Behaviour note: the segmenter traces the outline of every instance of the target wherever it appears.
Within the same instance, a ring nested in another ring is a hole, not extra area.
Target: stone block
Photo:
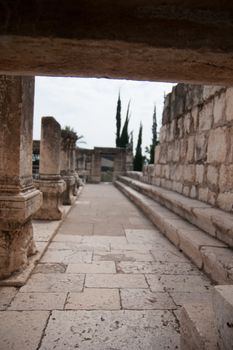
[[[214,313],[212,308],[210,304],[204,303],[200,299],[200,303],[187,304],[182,308],[181,313],[181,317],[180,321],[181,325],[181,343],[180,341],[181,350],[218,350],[217,341],[217,330]]]
[[[116,274],[87,274],[85,282],[85,286],[89,288],[134,288],[132,289],[139,288],[148,288],[145,278],[142,274],[132,274],[130,275],[118,273]]]
[[[83,292],[77,293],[69,293],[65,307],[66,310],[102,310],[119,310],[121,309],[119,293],[118,289],[90,288],[84,288]]]
[[[222,163],[225,161],[227,153],[227,132],[226,128],[218,128],[210,131],[208,142],[207,161],[209,163]]]
[[[183,138],[184,132],[184,128],[183,123],[184,119],[185,118],[181,117],[177,120],[177,134],[178,138]]]
[[[212,187],[213,188],[217,188],[218,186],[218,168],[214,166],[210,165],[207,168],[207,181],[210,188]]]
[[[195,143],[195,136],[189,136],[188,140],[188,144],[186,156],[186,161],[190,163],[192,163],[194,159],[194,155]]]
[[[16,297],[15,297],[8,310],[15,310],[19,311],[28,310],[44,310],[63,309],[66,300],[67,294],[68,293],[18,293]]]
[[[196,131],[198,127],[199,123],[199,107],[197,106],[195,107],[193,107],[191,111],[192,118],[193,122],[193,130]]]
[[[196,169],[195,167],[196,173],[195,178],[197,183],[200,184],[202,184],[204,181],[204,175],[205,169],[204,165],[196,164]]]
[[[221,350],[233,350],[233,285],[223,285],[221,286],[217,286],[214,288],[213,299],[213,305],[216,321],[219,336],[218,343]]]
[[[190,192],[190,197],[192,198],[196,198],[197,196],[197,191],[196,186],[192,186]]]
[[[166,130],[167,126],[165,125],[163,125],[160,129],[160,133],[159,137],[160,143],[162,143],[166,142]]]
[[[12,287],[0,287],[0,310],[6,310],[10,303],[17,293],[19,291],[16,288]]]
[[[224,92],[219,95],[216,95],[214,99],[214,110],[213,108],[214,124],[215,126],[218,125],[222,124],[225,120],[225,115],[226,99],[225,92]]]
[[[230,87],[226,89],[226,105],[225,109],[226,119],[228,121],[232,121],[233,119],[233,88],[231,87]]]
[[[207,131],[211,129],[213,121],[213,100],[210,101],[203,105],[203,108],[200,110],[199,115],[199,131]]]
[[[233,210],[233,192],[225,192],[223,193],[219,193],[219,196],[218,194],[216,203],[218,207],[226,211],[232,212]]]
[[[0,313],[0,349],[5,350],[17,350],[21,349],[26,350],[38,349],[40,347],[40,343],[42,335],[49,317],[49,312],[47,311],[5,311]]]
[[[178,162],[180,158],[180,142],[179,140],[175,140],[172,146],[170,144],[169,147],[173,147],[173,162]]]
[[[67,273],[75,274],[86,273],[96,273],[94,274],[101,273],[116,273],[116,270],[115,263],[111,261],[101,261],[97,262],[93,262],[88,264],[83,263],[75,264],[68,264],[68,266],[66,272]]]
[[[152,292],[147,289],[123,289],[120,291],[122,307],[123,309],[132,310],[168,310],[175,309],[176,306],[169,295],[165,292]]]
[[[188,113],[184,115],[183,121],[184,133],[186,134],[190,134],[192,129],[191,130],[192,126],[192,118],[191,113]]]
[[[228,192],[232,191],[233,187],[233,165],[221,165],[220,170],[219,182],[219,186],[220,192]]]
[[[222,86],[205,85],[203,87],[203,97],[204,101],[208,100],[209,99],[222,90],[226,88]]]
[[[165,142],[164,144],[161,144],[160,147],[160,154],[159,163],[162,164],[166,164],[167,162],[167,150],[168,146]]]
[[[207,202],[208,200],[208,189],[207,187],[205,188],[199,188],[198,191],[198,198],[200,201]]]
[[[186,181],[194,183],[195,181],[195,165],[184,165],[184,181]]]
[[[197,134],[195,138],[195,158],[196,162],[201,161],[205,161],[207,157],[207,135],[204,133],[200,133],[202,134]]]
[[[161,173],[161,165],[159,164],[155,164],[155,176],[156,176],[160,177]]]
[[[182,182],[174,181],[172,185],[172,189],[175,191],[179,193],[182,193],[183,185],[183,183]]]
[[[181,162],[185,160],[186,159],[186,155],[188,150],[188,143],[186,137],[185,139],[181,139],[180,141],[179,158],[179,162]],[[174,161],[174,159],[171,160]]]
[[[159,163],[160,153],[160,145],[158,145],[155,147],[155,151],[153,152],[155,152],[154,157],[154,163],[157,164]]]
[[[188,186],[184,186],[183,189],[183,194],[188,197],[190,193],[190,187]]]

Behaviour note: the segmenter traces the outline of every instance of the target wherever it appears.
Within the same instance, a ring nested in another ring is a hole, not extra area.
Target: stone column
[[[76,138],[74,138],[71,143],[71,148],[70,152],[71,162],[70,164],[71,168],[71,174],[74,176],[75,180],[75,184],[73,194],[75,196],[77,196],[78,192],[78,189],[80,185],[80,179],[78,173],[76,171]]]
[[[72,205],[75,201],[74,191],[75,183],[75,178],[72,173],[70,167],[70,142],[71,144],[70,132],[66,132],[66,130],[62,131],[61,153],[61,175],[66,184],[66,189],[63,194],[63,204],[66,205]]]
[[[38,210],[42,203],[42,195],[40,191],[34,188],[32,176],[32,137],[33,115],[34,91],[34,77],[27,77],[1,76],[0,79],[0,184],[0,279],[10,276],[13,272],[18,271],[26,267],[28,262],[28,257],[36,252],[36,249],[33,237],[33,231],[31,219],[32,215]]]
[[[45,220],[58,220],[62,219],[64,212],[62,204],[62,193],[65,191],[66,185],[60,174],[60,156],[61,134],[61,128],[59,123],[52,117],[43,117],[41,123],[40,157],[39,176],[39,180],[34,181],[36,186],[43,194],[43,202],[42,206],[33,218]]]

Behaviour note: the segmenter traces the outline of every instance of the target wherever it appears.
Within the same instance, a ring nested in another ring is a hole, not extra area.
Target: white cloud
[[[40,139],[40,121],[42,116],[54,116],[61,126],[70,125],[79,135],[83,135],[87,144],[82,146],[90,148],[97,146],[115,147],[115,122],[116,106],[119,89],[121,94],[122,108],[122,123],[124,122],[128,101],[131,100],[131,117],[129,129],[134,131],[134,148],[136,144],[137,137],[140,121],[143,123],[143,148],[151,143],[151,131],[154,103],[156,103],[157,111],[157,120],[160,127],[163,106],[164,94],[171,91],[173,84],[138,81],[101,79],[89,78],[66,78],[36,77],[35,101],[34,116],[34,139]]]

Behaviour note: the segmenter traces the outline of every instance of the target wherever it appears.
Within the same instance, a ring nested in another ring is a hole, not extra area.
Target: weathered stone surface
[[[118,273],[116,274],[88,274],[86,277],[85,283],[85,287],[92,288],[148,288],[145,278],[142,274],[132,275],[122,274]]]
[[[16,350],[20,349],[29,350],[36,349],[38,348],[43,330],[49,317],[49,312],[43,311],[25,311],[21,312],[17,311],[5,311],[0,313],[0,349],[9,350]]]
[[[93,257],[93,261],[116,261],[114,262],[121,261],[153,261],[154,259],[150,252],[133,251],[123,250],[111,250],[111,252],[97,251],[95,251]]]
[[[17,293],[18,292],[16,288],[12,287],[0,287],[0,310],[6,310],[10,303]]]
[[[213,101],[210,101],[210,102],[204,105],[199,114],[199,130],[201,131],[205,131],[210,129],[212,125],[213,119]]]
[[[65,293],[40,293],[35,292],[31,293],[18,293],[16,297],[15,297],[8,310],[19,310],[17,311],[24,310],[44,310],[63,309],[66,300],[67,294]]]
[[[217,163],[221,163],[225,161],[227,152],[227,133],[225,128],[216,128],[218,129],[211,130],[210,133],[208,142],[207,161],[208,163],[212,163],[216,162]]]
[[[83,293],[69,293],[65,307],[66,310],[110,310],[119,310],[121,309],[119,293],[118,289],[90,288],[84,288]]]
[[[195,138],[195,158],[196,162],[199,161],[205,161],[207,157],[207,137],[205,133],[200,133],[202,134],[197,134]]]
[[[194,275],[190,276],[182,275],[161,275],[159,278],[159,282],[162,287],[165,291],[173,292],[198,293],[204,293],[210,290],[211,290],[211,284],[209,280],[203,275]],[[147,275],[147,280],[149,284],[152,291],[154,290],[153,286],[154,276],[152,275]]]
[[[233,255],[231,250],[227,248],[208,247],[204,247],[200,249],[203,256],[204,270],[212,279],[220,284],[227,284],[225,283],[231,284],[233,280],[233,262],[232,257]]]
[[[69,274],[57,273],[43,274],[39,273],[37,274],[33,274],[28,282],[25,286],[20,289],[21,292],[26,293],[42,292],[53,293],[78,292],[82,291],[84,282],[84,274]]]
[[[177,306],[182,306],[187,304],[198,303],[204,303],[208,304],[210,301],[212,297],[212,293],[208,292],[196,292],[198,291],[190,292],[182,292],[184,291],[175,292],[171,291],[173,292],[169,292],[170,295]]]
[[[167,293],[163,292],[152,292],[147,289],[122,289],[120,292],[121,297],[121,301],[123,309],[132,310],[160,310],[166,309],[167,310],[175,309],[177,307]]]
[[[221,350],[231,350],[233,346],[233,285],[229,286],[225,285],[226,286],[217,286],[214,288],[213,299],[213,305],[214,311],[218,332],[219,337],[218,342]]]
[[[72,350],[75,346],[80,348],[102,350],[113,349],[117,349],[154,350],[160,350],[163,348],[178,348],[179,340],[179,336],[177,332],[177,327],[174,316],[169,311],[151,310],[144,311],[128,310],[120,311],[68,311],[64,312],[54,311],[48,325],[46,333],[41,345],[41,350],[45,350],[56,346],[57,350],[61,350],[65,347]],[[88,326],[89,333],[85,332]]]
[[[81,263],[77,264],[68,264],[68,266],[66,272],[67,273],[90,273],[94,274],[99,273],[103,274],[104,273],[116,273],[116,270],[115,263],[111,261],[101,261],[97,262],[94,262],[90,264]]]
[[[33,231],[31,221],[31,217],[40,207],[42,198],[40,192],[33,187],[32,176],[32,132],[33,110],[34,86],[34,78],[28,77],[0,76],[0,123],[2,126],[0,132],[0,228],[0,279],[8,277],[14,272],[24,269],[27,265],[28,257],[36,253],[35,243],[33,239]]]
[[[66,264],[85,263],[91,263],[92,255],[92,251],[86,251],[66,250],[61,250],[63,251],[58,250],[48,249],[41,261],[41,262],[46,263],[62,263]]]
[[[188,350],[186,349],[195,350],[218,350],[217,341],[217,329],[213,310],[209,304],[200,304],[188,304],[183,307],[181,313],[181,350]]]
[[[229,87],[226,91],[226,107],[225,112],[227,121],[232,121],[233,119],[233,101],[232,103],[233,99],[232,100],[233,96],[233,88],[231,87]]]
[[[226,97],[225,93],[222,93],[222,94],[215,96],[214,101],[214,108],[213,113],[214,121],[214,125],[223,124],[223,123],[225,119],[225,115],[226,101],[225,102]]]

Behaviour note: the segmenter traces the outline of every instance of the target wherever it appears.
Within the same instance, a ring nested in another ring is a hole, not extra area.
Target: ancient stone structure
[[[32,136],[33,114],[34,90],[34,78],[28,77],[0,76],[0,81],[0,187],[0,278],[4,278],[9,276],[14,272],[23,268],[27,265],[28,257],[36,252],[36,249],[33,238],[33,232],[31,220],[32,215],[38,210],[42,202],[42,194],[33,186],[32,173]]]
[[[0,8],[0,23],[4,24],[0,28],[0,72],[42,75],[56,75],[125,78],[130,79],[184,81],[200,83],[232,84],[231,72],[233,67],[233,19],[233,2],[221,2],[214,0],[205,0],[201,1],[189,0],[182,4],[179,0],[150,0],[135,1],[113,0],[97,2],[96,0],[76,1],[59,0],[55,1],[44,0],[43,2],[34,2],[29,9],[27,1],[21,1],[17,7],[10,2]],[[66,54],[70,47],[70,55]]]
[[[61,155],[61,175],[66,184],[66,189],[63,194],[63,205],[71,205],[74,203],[77,192],[77,179],[75,171],[74,149],[77,137],[76,133],[68,130],[62,130]]]
[[[125,174],[126,171],[132,170],[133,158],[131,149],[125,148],[116,148],[96,147],[93,149],[86,149],[78,148],[76,152],[76,166],[77,170],[81,177],[85,179],[88,183],[98,183],[102,181],[114,181],[117,177],[119,175]]]
[[[61,137],[61,128],[59,123],[52,117],[43,117],[41,123],[40,157],[39,170],[39,179],[34,182],[36,186],[43,194],[43,202],[42,206],[33,218],[48,220],[60,220],[63,216],[62,199],[62,195],[65,190],[66,185],[60,174],[60,159]]]
[[[160,131],[160,143],[155,150],[155,164],[154,169],[150,166],[144,169],[144,180],[159,186],[179,192],[186,196],[206,202],[212,205],[228,211],[232,211],[233,201],[233,179],[232,175],[233,169],[233,139],[232,135],[233,131],[233,88],[198,86],[179,84],[173,88],[172,94],[168,94],[165,100],[165,108],[163,114],[163,125]]]

